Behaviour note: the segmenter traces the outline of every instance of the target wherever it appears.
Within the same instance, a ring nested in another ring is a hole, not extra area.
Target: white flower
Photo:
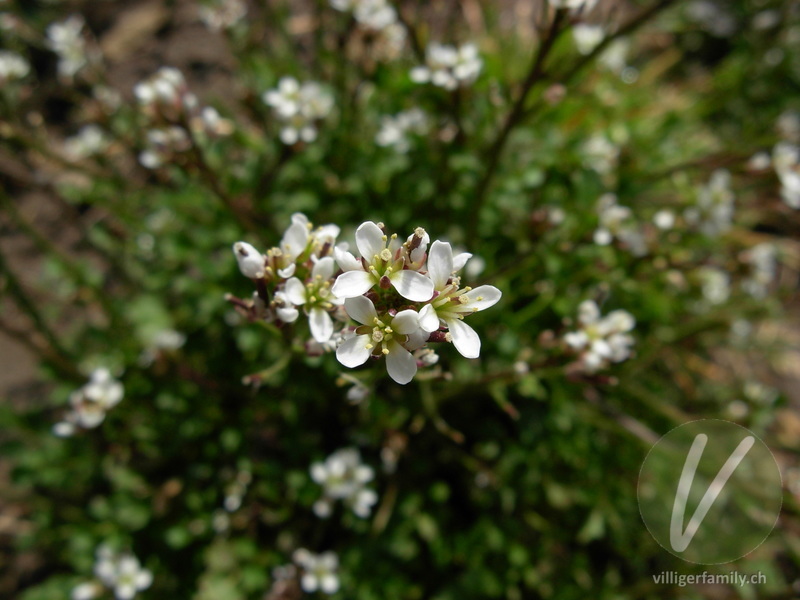
[[[312,593],[319,590],[327,594],[332,594],[339,590],[339,580],[337,575],[338,567],[338,556],[331,551],[316,555],[303,548],[294,551],[293,558],[294,562],[302,569],[301,586],[305,592]]]
[[[403,153],[407,152],[410,146],[409,134],[414,133],[419,135],[427,133],[429,125],[427,116],[422,110],[416,108],[401,112],[394,116],[385,116],[381,118],[381,128],[377,134],[375,140],[378,145],[384,147],[392,147],[398,152]]]
[[[397,13],[394,7],[386,0],[360,0],[356,3],[353,14],[357,22],[367,28],[376,31],[380,31],[397,22]]]
[[[479,55],[477,46],[472,43],[465,44],[458,47],[434,43],[429,44],[426,53],[426,65],[415,67],[410,73],[412,81],[419,83],[430,83],[448,90],[454,90],[460,86],[466,85],[475,81],[482,70],[483,62]]]
[[[71,600],[91,600],[100,596],[103,591],[101,586],[95,582],[85,582],[72,589],[71,594]]]
[[[717,236],[731,228],[734,212],[734,195],[730,188],[730,173],[724,169],[718,169],[712,173],[709,183],[699,189],[695,205],[684,211],[684,216],[690,224],[697,225],[702,233],[709,236]]]
[[[392,235],[390,239],[386,236],[378,225],[368,220],[356,230],[356,243],[361,255],[361,262],[354,258],[352,254],[344,250],[340,250],[335,254],[337,262],[344,273],[337,278],[332,289],[334,295],[340,298],[354,298],[368,292],[375,284],[386,290],[393,286],[402,297],[415,302],[423,302],[431,299],[434,289],[431,281],[417,271],[403,268],[412,260],[402,253],[396,235]]]
[[[210,137],[217,137],[230,135],[234,130],[234,123],[229,119],[223,118],[215,108],[206,106],[201,109],[199,115],[192,118],[190,122],[192,130],[206,135]]]
[[[713,305],[718,305],[728,301],[730,294],[730,278],[729,274],[715,267],[702,267],[697,270],[697,275],[700,280],[703,296],[707,302]]]
[[[669,230],[673,228],[675,224],[675,215],[671,210],[663,209],[655,213],[653,217],[653,222],[660,230]]]
[[[49,25],[46,32],[48,47],[59,56],[58,70],[61,77],[73,78],[82,67],[87,64],[87,58],[85,41],[83,35],[84,19],[78,15],[73,15],[63,21]]]
[[[323,497],[314,504],[314,513],[323,519],[330,515],[334,501],[341,500],[350,507],[357,516],[365,518],[370,515],[372,507],[377,501],[377,493],[365,487],[374,477],[373,469],[363,464],[358,450],[354,448],[347,448],[336,451],[326,459],[324,463],[319,462],[312,464],[310,471],[313,480],[323,487]]]
[[[89,600],[97,597],[101,594],[103,586],[113,591],[116,600],[129,600],[135,597],[138,592],[147,589],[152,584],[153,578],[150,571],[141,567],[139,560],[130,553],[117,554],[108,546],[104,544],[97,548],[94,574],[100,581],[81,584],[72,590],[72,600]]]
[[[336,304],[341,304],[340,300],[334,298],[330,290],[332,277],[335,270],[334,258],[328,256],[317,260],[312,269],[309,282],[304,283],[294,276],[286,281],[284,289],[285,297],[292,305],[303,306],[308,315],[309,325],[313,338],[320,343],[328,341],[334,332],[334,325],[329,312]]]
[[[743,262],[749,267],[750,271],[749,275],[742,281],[742,287],[745,292],[758,299],[764,299],[767,295],[769,286],[775,278],[777,269],[776,250],[772,244],[768,243],[761,243],[751,248],[742,255]]]
[[[431,333],[439,329],[442,324],[447,327],[450,339],[458,351],[466,358],[476,358],[480,355],[481,342],[477,333],[462,320],[472,313],[491,307],[499,301],[502,295],[499,289],[490,285],[484,285],[474,289],[467,287],[459,290],[460,280],[453,275],[462,269],[471,255],[464,253],[454,256],[450,244],[436,240],[431,246],[427,264],[428,274],[437,293],[434,299],[419,312],[420,327],[425,331]]]
[[[265,273],[265,257],[255,247],[248,243],[240,241],[233,244],[233,252],[237,260],[240,271],[246,277],[253,279],[263,278]]]
[[[60,437],[67,437],[73,435],[78,427],[86,429],[94,428],[100,425],[103,421],[107,412],[121,401],[124,395],[124,389],[121,383],[112,377],[109,371],[103,367],[92,371],[89,382],[70,395],[70,409],[65,416],[63,421],[56,424],[53,428],[53,433]]]
[[[276,116],[283,124],[280,135],[282,142],[288,145],[292,145],[301,140],[305,142],[313,142],[317,136],[316,121],[323,119],[328,116],[333,107],[333,97],[316,82],[306,82],[301,84],[294,78],[289,76],[280,78],[277,88],[265,92],[262,97],[263,101],[268,105],[272,107]]]
[[[599,25],[593,25],[580,23],[573,26],[572,31],[578,52],[584,55],[588,55],[603,41],[605,34],[603,27]]]
[[[647,253],[646,243],[633,218],[631,210],[627,207],[617,204],[617,199],[614,194],[608,193],[602,196],[598,202],[598,208],[600,227],[594,232],[594,242],[599,245],[608,245],[615,239],[620,240],[635,256],[642,256]]]
[[[371,300],[361,295],[345,299],[344,308],[351,318],[364,326],[356,329],[356,335],[346,340],[337,348],[336,355],[340,363],[349,368],[354,368],[363,364],[372,356],[385,356],[387,371],[391,378],[399,384],[406,384],[412,380],[417,371],[417,364],[410,351],[421,347],[429,337],[421,331],[419,316],[416,311],[409,309],[398,312],[394,317],[386,316],[379,318]]]
[[[579,12],[577,11],[587,12],[591,11],[599,0],[548,0],[551,6],[557,9],[567,9],[573,12]]]
[[[610,173],[616,167],[619,156],[619,148],[614,144],[605,136],[601,134],[596,134],[587,139],[582,146],[582,153],[585,166],[603,175]]]
[[[146,136],[146,149],[139,154],[139,162],[146,168],[154,169],[162,166],[168,162],[175,154],[183,152],[191,148],[191,141],[185,129],[177,125],[164,128],[148,130]]]
[[[4,50],[0,50],[0,84],[10,81],[24,78],[30,72],[30,64],[21,56],[13,52]]]
[[[109,146],[109,140],[102,128],[95,124],[90,124],[81,128],[78,134],[67,139],[64,145],[64,152],[70,160],[80,160],[103,152]]]
[[[617,310],[610,313],[606,317],[601,317],[600,311],[595,301],[585,300],[579,307],[579,319],[580,330],[565,334],[564,339],[568,346],[580,353],[581,361],[586,372],[593,373],[606,366],[611,362],[621,362],[629,357],[633,343],[633,338],[627,333],[635,327],[635,320],[631,314],[623,310]]]
[[[213,31],[219,31],[225,29],[231,28],[240,22],[247,14],[247,4],[242,0],[217,0],[213,3],[208,5],[204,5],[199,8],[199,15],[201,20],[207,27]]]
[[[785,203],[792,208],[796,209],[800,208],[800,146],[795,145],[788,142],[780,142],[773,147],[772,162],[776,173],[781,183],[781,196]]]

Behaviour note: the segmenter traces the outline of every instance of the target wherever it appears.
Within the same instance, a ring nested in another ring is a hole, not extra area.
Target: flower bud
[[[265,263],[263,255],[251,245],[245,242],[240,241],[233,244],[233,251],[237,259],[239,268],[243,275],[252,279],[259,279],[264,277],[264,265]]]

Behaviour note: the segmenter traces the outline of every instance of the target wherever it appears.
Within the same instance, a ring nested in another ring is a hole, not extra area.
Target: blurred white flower
[[[580,327],[577,331],[567,333],[563,338],[568,346],[579,353],[581,363],[585,371],[590,374],[608,366],[612,362],[622,362],[630,356],[634,341],[629,332],[635,328],[635,318],[625,310],[614,310],[603,318],[596,303],[591,300],[585,300],[579,307],[579,314],[578,319]]]
[[[376,143],[383,147],[391,147],[401,154],[407,152],[410,146],[409,134],[423,135],[429,130],[429,124],[427,116],[421,109],[415,108],[397,114],[393,116],[382,116],[381,121],[381,127],[375,138]]]
[[[56,424],[53,428],[54,434],[60,437],[65,437],[74,435],[78,428],[88,429],[97,427],[104,421],[107,412],[121,401],[124,395],[124,389],[121,383],[112,377],[108,369],[98,368],[93,371],[88,382],[70,395],[70,409],[66,414],[63,421]]]
[[[578,52],[584,55],[588,55],[602,42],[605,37],[605,33],[604,28],[600,25],[596,25],[580,23],[573,26],[572,31],[573,36]]]
[[[684,216],[689,224],[699,227],[702,233],[709,236],[717,236],[727,231],[731,227],[734,213],[734,195],[730,187],[731,179],[729,171],[721,168],[712,173],[709,183],[698,190],[695,205],[684,210]]]
[[[97,548],[94,572],[99,581],[86,582],[75,587],[71,593],[72,600],[89,600],[102,596],[105,588],[112,591],[116,600],[130,600],[135,597],[137,593],[150,587],[153,580],[152,573],[148,570],[143,568],[137,558],[130,553],[118,554],[105,544]]]
[[[311,465],[310,473],[313,480],[323,487],[323,496],[314,505],[313,509],[316,515],[321,518],[327,518],[332,513],[332,505],[336,500],[340,500],[350,507],[356,515],[362,518],[367,518],[378,498],[374,490],[365,487],[374,477],[373,469],[363,464],[358,450],[354,448],[347,448],[336,451],[323,462],[317,462]]]
[[[213,31],[218,31],[234,27],[237,24],[242,21],[247,14],[247,4],[242,0],[215,0],[199,7],[199,16],[201,20],[207,27]]]
[[[178,126],[170,126],[165,128],[153,129],[148,130],[146,136],[146,148],[139,155],[139,161],[145,168],[155,169],[165,165],[177,154],[189,150],[192,145],[186,130]]]
[[[69,160],[78,161],[101,153],[110,145],[110,140],[101,127],[95,124],[90,124],[82,127],[76,135],[67,139],[64,144],[64,153]]]
[[[428,47],[426,53],[426,65],[413,68],[410,74],[412,81],[419,83],[430,83],[448,90],[454,90],[459,87],[473,83],[482,70],[483,62],[474,43],[467,43],[458,47],[432,42]]]
[[[567,9],[573,12],[588,12],[592,10],[599,0],[549,0],[549,4],[556,9]]]
[[[775,280],[777,269],[776,249],[773,244],[767,243],[761,243],[751,248],[742,254],[742,262],[749,268],[749,273],[743,280],[741,285],[745,292],[758,299],[762,299],[767,296],[770,284]]]
[[[653,217],[653,222],[660,230],[669,230],[673,228],[675,224],[676,218],[674,213],[667,209],[662,209],[655,213]]]
[[[308,593],[320,591],[326,594],[332,594],[339,590],[338,567],[338,556],[331,551],[316,555],[303,548],[294,551],[293,558],[294,562],[303,570],[300,581],[302,589]]]
[[[53,23],[49,25],[46,32],[47,38],[47,44],[50,49],[59,56],[58,69],[60,76],[70,79],[76,75],[88,62],[85,40],[83,36],[84,20],[80,15],[73,15],[61,22]]]
[[[282,124],[280,135],[281,140],[284,144],[293,145],[299,141],[312,142],[317,138],[316,122],[323,119],[329,115],[334,105],[333,97],[319,84],[315,82],[309,82],[299,83],[295,78],[286,76],[280,79],[277,88],[267,91],[263,94],[262,98],[265,103],[273,108],[275,115]]]
[[[785,203],[792,208],[796,209],[800,209],[800,146],[787,142],[780,142],[773,147],[772,159],[772,163],[781,184],[781,196]]]
[[[616,168],[620,151],[618,147],[613,143],[603,134],[595,134],[587,139],[583,144],[581,150],[585,166],[597,172],[602,175],[608,174]]]
[[[24,78],[30,72],[30,66],[27,60],[18,54],[10,51],[0,50],[0,84],[4,84],[10,81]]]
[[[707,302],[713,305],[717,305],[725,303],[730,298],[730,277],[728,273],[718,268],[712,267],[702,267],[697,270],[697,275],[700,281],[703,296]]]
[[[636,256],[643,256],[648,252],[644,237],[641,232],[638,225],[633,218],[632,211],[628,207],[617,204],[617,199],[614,194],[606,193],[599,199],[597,208],[599,217],[599,226],[594,233],[594,242],[599,245],[609,245],[615,239],[622,243]]]

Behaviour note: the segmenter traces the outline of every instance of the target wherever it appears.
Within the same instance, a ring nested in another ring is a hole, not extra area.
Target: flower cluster
[[[306,314],[314,341],[325,349],[335,349],[338,361],[349,369],[385,357],[388,374],[398,383],[405,384],[412,380],[419,367],[434,364],[436,360],[425,346],[429,342],[452,342],[458,351],[467,358],[478,358],[480,351],[480,337],[463,319],[471,314],[493,306],[502,296],[495,286],[461,287],[458,273],[472,256],[467,253],[454,254],[449,242],[434,241],[428,253],[430,238],[423,228],[418,228],[402,243],[395,234],[388,236],[383,225],[368,221],[359,226],[355,234],[359,258],[353,255],[346,244],[335,244],[340,229],[332,224],[314,230],[304,215],[297,213],[279,246],[263,254],[248,243],[238,241],[233,248],[241,273],[257,282],[257,293],[251,302],[229,298],[246,317],[291,324],[298,318],[300,306]],[[348,317],[358,324],[353,327],[345,327],[337,333],[334,321],[347,321]]]
[[[142,165],[153,170],[167,163],[176,156],[191,149],[195,135],[210,138],[227,135],[233,132],[233,125],[230,120],[222,118],[213,107],[201,107],[196,96],[190,92],[184,77],[180,70],[172,67],[161,67],[157,72],[134,87],[134,93],[143,112],[155,126],[146,133],[146,148],[140,153],[139,160]]]
[[[580,327],[577,331],[569,332],[564,336],[564,340],[570,348],[579,353],[580,364],[585,372],[590,374],[608,366],[612,362],[621,362],[629,358],[634,340],[629,333],[635,326],[635,318],[625,310],[615,310],[602,318],[599,308],[593,300],[586,300],[580,304],[578,319]]]
[[[338,568],[338,556],[333,552],[325,552],[321,554],[314,554],[304,548],[298,548],[293,555],[293,561],[301,570],[300,584],[304,592],[311,593],[318,591],[328,594],[334,594],[339,589]]]
[[[351,13],[358,25],[372,37],[371,51],[374,56],[380,60],[394,58],[399,54],[406,42],[406,28],[401,24],[397,11],[389,0],[330,0],[331,7],[339,11]]]
[[[73,589],[71,595],[72,600],[90,600],[100,597],[105,589],[112,590],[117,600],[129,600],[135,597],[138,592],[149,588],[153,580],[152,572],[143,568],[137,558],[130,553],[118,554],[106,545],[102,545],[97,550],[94,571],[97,580],[80,584]]]
[[[476,45],[472,43],[464,44],[458,47],[433,42],[429,45],[426,51],[426,65],[413,68],[410,74],[413,81],[417,83],[431,83],[436,86],[449,90],[454,90],[461,86],[465,86],[474,82],[480,74],[483,64]]]
[[[284,144],[292,145],[300,141],[307,142],[313,142],[317,136],[316,122],[328,116],[334,106],[333,97],[319,84],[315,82],[307,82],[301,83],[293,77],[285,76],[279,80],[277,88],[265,92],[262,97],[263,101],[273,109],[275,115],[282,124],[280,139]]]
[[[370,514],[373,506],[377,501],[377,492],[365,486],[375,477],[373,469],[363,464],[358,450],[354,448],[347,448],[336,451],[323,462],[312,463],[310,470],[311,476],[314,481],[323,487],[323,496],[314,504],[313,509],[316,515],[321,518],[326,518],[331,515],[336,500],[342,500],[345,505],[349,506],[358,517],[367,518]]]
[[[122,400],[124,393],[123,385],[113,377],[107,369],[99,368],[92,372],[89,382],[71,394],[69,399],[71,407],[62,421],[54,425],[53,432],[60,437],[66,437],[74,435],[78,428],[89,429],[99,426],[105,418],[107,412]]]
[[[48,48],[59,56],[58,69],[59,75],[68,79],[73,78],[88,62],[88,55],[83,30],[85,23],[81,15],[73,15],[63,21],[49,25],[46,32]]]
[[[381,118],[381,127],[375,138],[375,143],[382,147],[390,147],[400,153],[406,153],[410,147],[409,134],[423,135],[428,132],[429,126],[428,116],[420,109],[414,108],[392,116],[388,115]]]
[[[697,227],[704,234],[708,236],[717,236],[727,231],[731,226],[734,214],[734,196],[731,190],[731,179],[730,172],[724,169],[718,169],[712,173],[709,183],[699,189],[695,204],[684,211],[684,217],[688,223]]]

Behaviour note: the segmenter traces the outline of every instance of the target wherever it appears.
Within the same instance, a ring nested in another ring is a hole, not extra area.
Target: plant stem
[[[535,85],[539,82],[544,71],[544,63],[546,58],[562,30],[561,26],[567,14],[567,10],[557,10],[544,38],[538,47],[519,94],[510,111],[504,121],[503,126],[486,153],[487,166],[477,186],[473,201],[469,207],[470,215],[467,227],[467,239],[474,239],[480,220],[480,213],[485,201],[488,188],[499,164],[501,156],[512,131],[520,123],[528,96]]]

